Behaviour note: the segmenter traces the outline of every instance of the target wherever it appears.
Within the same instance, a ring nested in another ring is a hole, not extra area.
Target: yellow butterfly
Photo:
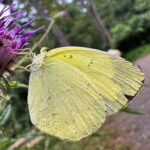
[[[129,102],[125,95],[133,96],[137,93],[141,86],[144,79],[143,73],[135,66],[134,66],[129,62],[119,57],[111,55],[102,51],[89,48],[77,47],[63,47],[61,48],[57,48],[47,52],[43,52],[35,57],[32,64],[29,85],[28,103],[31,120],[36,127],[45,132],[64,140],[77,141],[97,131],[105,120],[107,116],[115,113],[124,107]]]

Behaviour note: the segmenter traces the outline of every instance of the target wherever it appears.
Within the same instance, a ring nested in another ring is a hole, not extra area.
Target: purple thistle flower
[[[43,26],[39,28],[23,34],[21,33],[23,29],[27,26],[33,22],[31,21],[30,21],[23,25],[22,27],[18,27],[16,26],[12,28],[11,27],[17,20],[20,16],[21,17],[24,12],[18,13],[20,12],[14,12],[9,15],[2,17],[3,14],[7,11],[14,7],[13,3],[12,5],[4,6],[4,7],[0,12],[0,75],[1,75],[6,71],[11,72],[11,70],[9,69],[15,62],[16,58],[18,55],[17,53],[21,51],[20,49],[25,45],[28,44],[27,41],[32,35],[38,31],[43,28]],[[2,1],[4,0],[0,0],[0,4]],[[13,20],[10,18],[13,17]]]

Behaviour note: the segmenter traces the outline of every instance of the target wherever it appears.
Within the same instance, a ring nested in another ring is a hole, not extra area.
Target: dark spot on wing
[[[72,54],[71,56],[70,54],[69,58],[73,58]]]
[[[66,92],[70,92],[70,89],[67,89]]]
[[[91,67],[89,66],[93,64],[93,60],[91,60],[88,65],[88,67]]]
[[[88,106],[87,110],[91,110]]]
[[[87,86],[90,86],[90,83],[88,83]]]
[[[53,118],[55,115],[56,117],[56,113],[52,113]]]
[[[46,99],[49,100],[51,99],[51,96],[50,96]]]
[[[66,55],[63,55],[64,58],[69,58],[70,59],[74,57],[70,54]]]

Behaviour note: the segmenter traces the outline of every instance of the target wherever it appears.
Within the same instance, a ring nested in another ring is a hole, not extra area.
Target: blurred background
[[[22,11],[26,10],[26,13],[18,20],[17,25],[20,26],[33,18],[34,22],[25,31],[33,29],[44,25],[45,29],[37,33],[30,40],[29,48],[33,48],[37,55],[42,47],[48,47],[48,49],[52,49],[58,47],[71,45],[76,46],[81,46],[100,49],[106,51],[110,49],[118,49],[124,58],[135,63],[145,74],[146,78],[144,86],[129,106],[144,113],[140,113],[132,114],[121,112],[114,116],[110,117],[99,131],[91,136],[77,143],[65,142],[51,136],[42,133],[33,126],[30,121],[27,103],[27,93],[28,89],[29,73],[22,69],[15,69],[16,75],[11,80],[18,82],[12,82],[12,87],[11,94],[5,97],[0,107],[0,150],[48,150],[142,150],[150,150],[150,79],[150,70],[149,66],[150,62],[150,1],[148,0],[67,0],[4,0],[3,4],[0,5],[0,9],[4,5],[15,3],[15,7],[11,11]],[[48,27],[53,20],[56,20],[49,32]],[[22,64],[25,66],[31,63],[28,59]],[[43,41],[39,41],[46,31],[47,33]],[[23,59],[23,57],[19,57],[19,59]]]

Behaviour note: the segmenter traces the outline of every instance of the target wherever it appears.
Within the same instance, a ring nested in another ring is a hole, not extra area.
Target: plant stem
[[[46,37],[50,31],[55,21],[53,20],[52,20],[48,27],[46,31],[40,39],[31,49],[32,52],[34,52],[34,51],[43,41]]]

